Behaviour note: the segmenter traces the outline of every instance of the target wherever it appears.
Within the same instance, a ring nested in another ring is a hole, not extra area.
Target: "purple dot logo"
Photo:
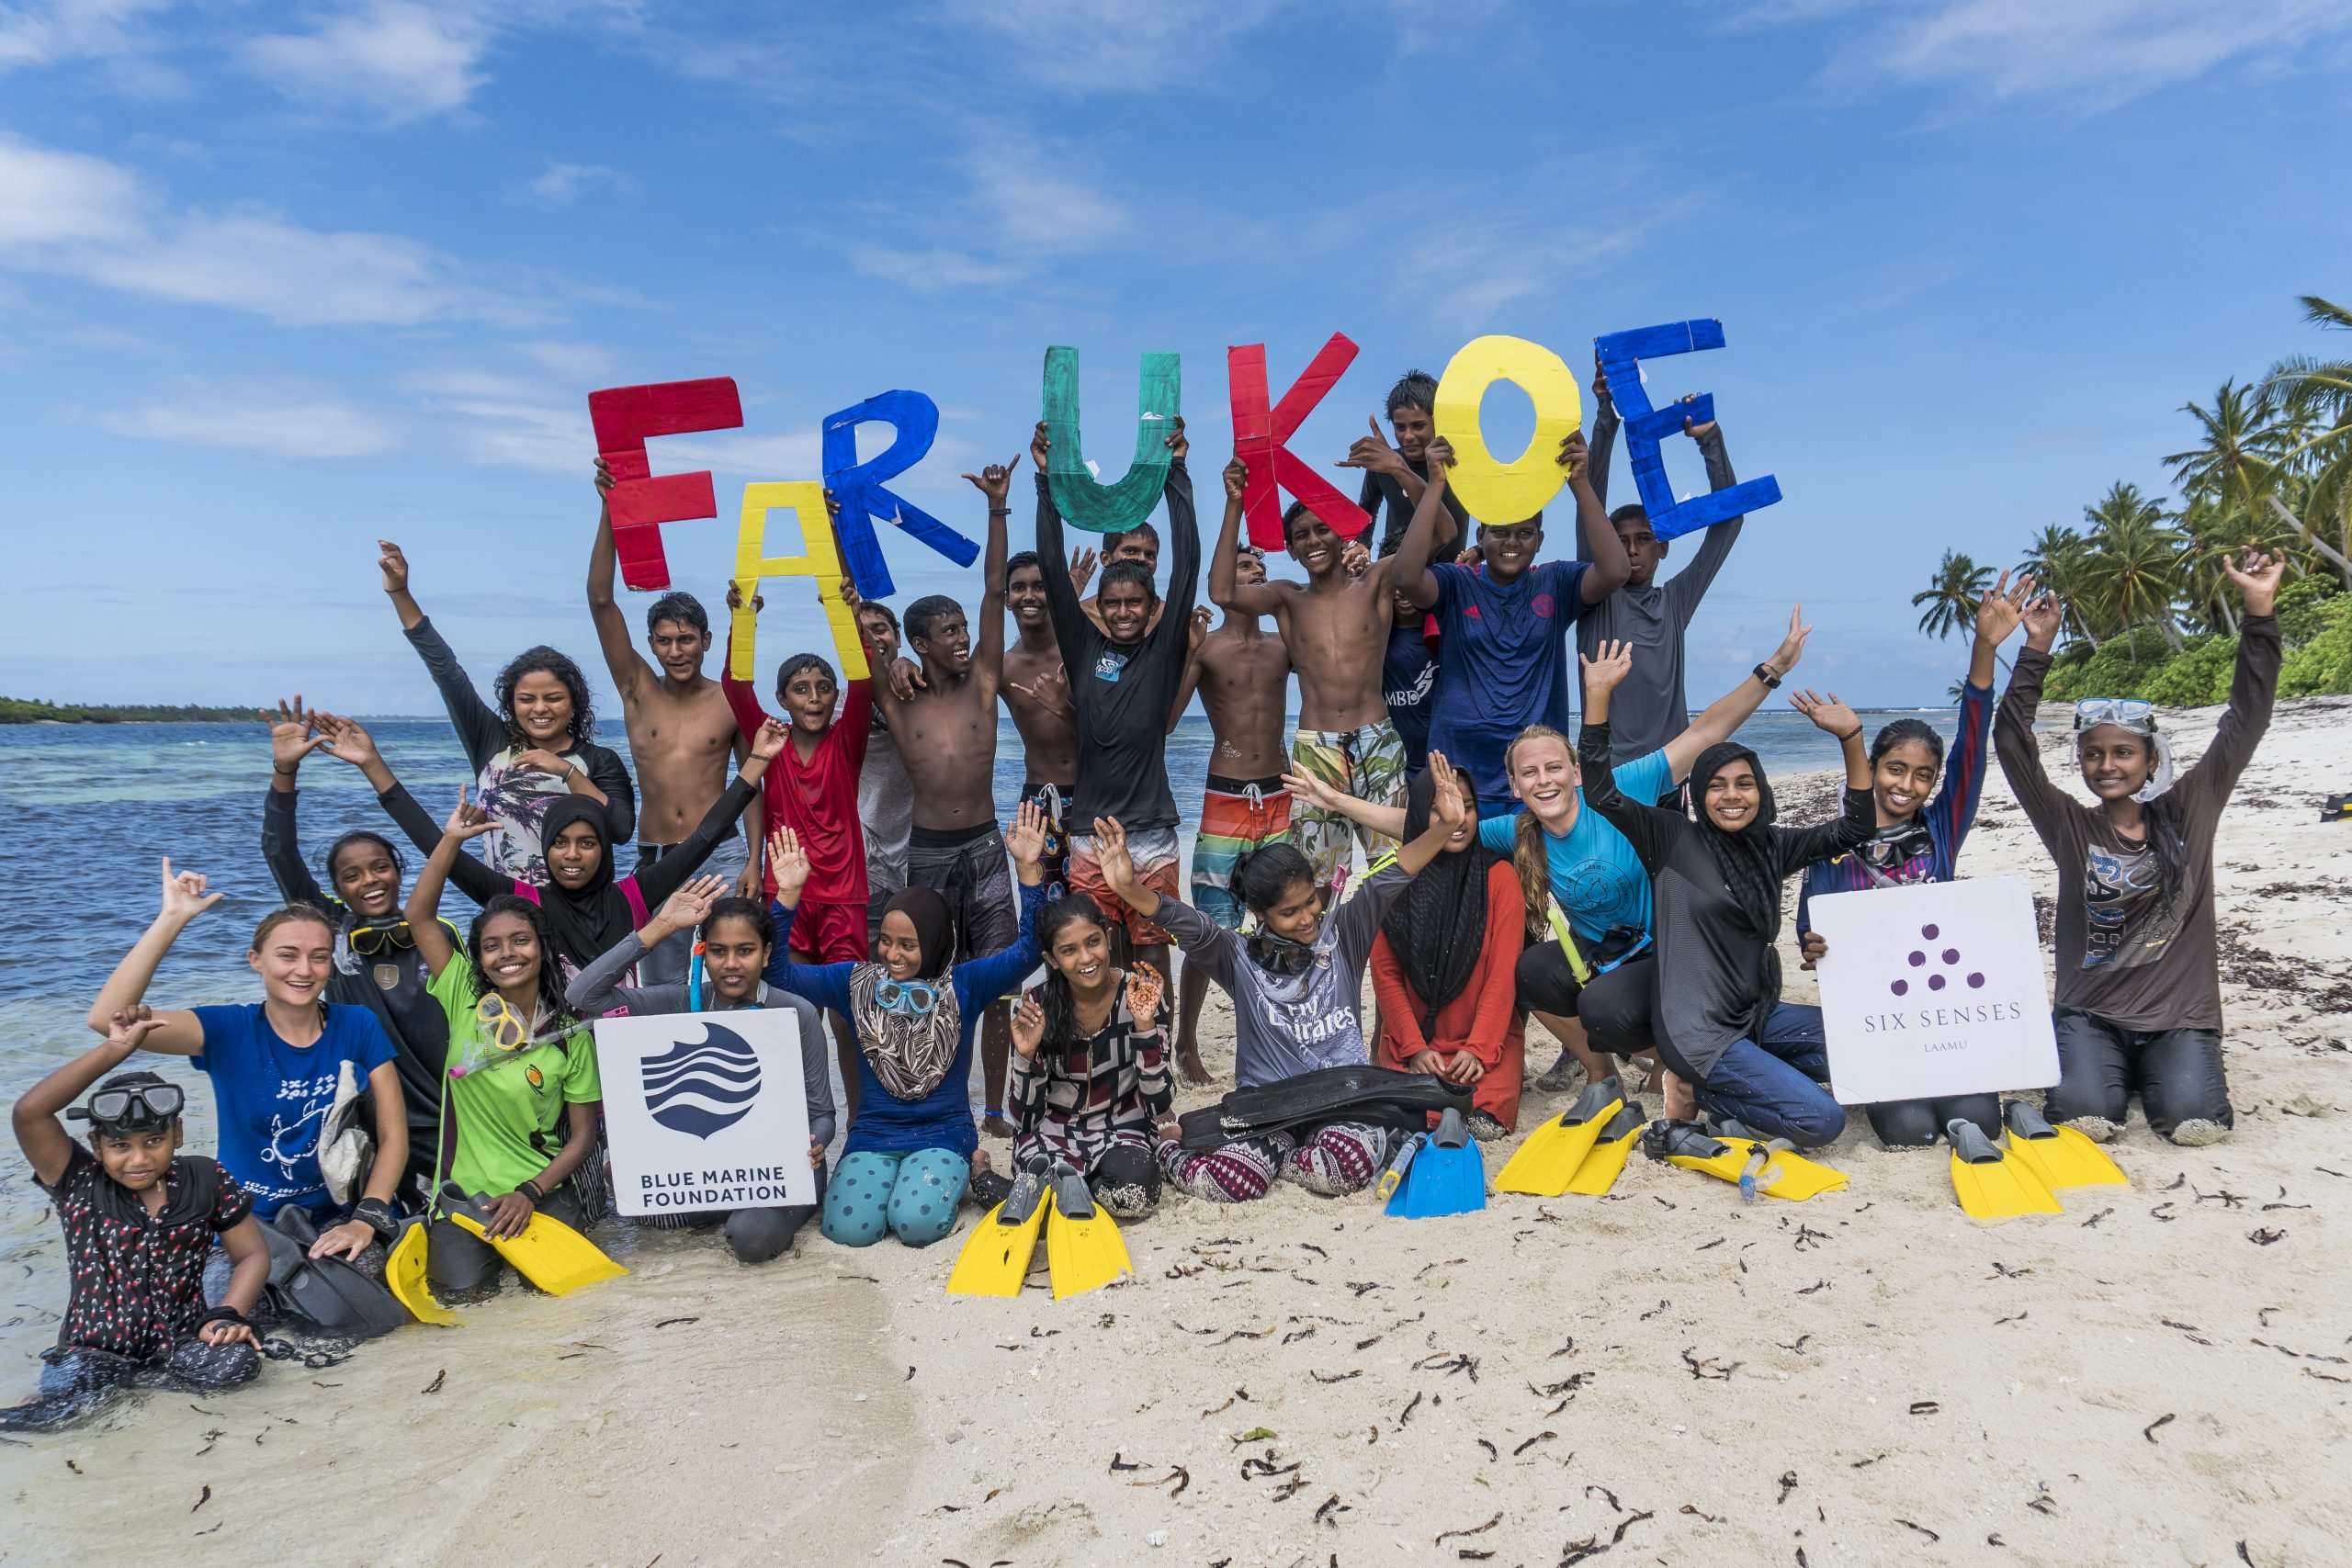
[[[1962,955],[1957,946],[1942,947],[1935,955],[1945,968],[1954,968],[1962,963]],[[1958,977],[1939,973],[1927,976],[1927,989],[1940,993]],[[1929,962],[1929,950],[1921,947],[1907,953],[1907,965],[1913,969],[1923,969]],[[1908,996],[1912,983],[1908,978],[1895,978],[1890,982],[1890,992],[1896,997]],[[1939,926],[1931,923],[1919,927],[1922,941],[1932,943],[1939,937]],[[1986,983],[1983,972],[1971,972],[1964,976],[1966,986],[1972,989],[1982,989]]]
[[[1892,983],[1891,987],[1893,994],[1899,997],[1905,995],[1910,987],[1907,980],[1898,978]]]
[[[1909,955],[1909,964],[1913,968],[1920,967],[1926,963],[1927,955],[1924,952],[1915,950]]]
[[[1939,933],[1939,927],[1934,924],[1928,924],[1921,927],[1921,933],[1923,938],[1929,941],[1935,940]]]
[[[1928,983],[1930,990],[1939,992],[1944,988],[1946,984],[1945,976],[1939,974],[1930,976]]]
[[[1984,984],[1984,976],[1981,973],[1971,973],[1967,977],[1967,983],[1971,989],[1982,988]]]
[[[1961,956],[1957,949],[1953,948],[1946,948],[1941,954],[1942,961],[1947,966],[1958,964]]]

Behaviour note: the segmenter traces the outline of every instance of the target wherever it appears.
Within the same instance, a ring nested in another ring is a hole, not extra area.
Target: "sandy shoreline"
[[[838,1248],[809,1234],[787,1262],[742,1270],[708,1239],[647,1235],[630,1279],[558,1302],[510,1291],[454,1331],[406,1330],[322,1371],[274,1364],[249,1392],[204,1401],[153,1394],[99,1425],[0,1449],[8,1562],[56,1562],[102,1543],[199,1562],[345,1554],[405,1563],[1095,1563],[1557,1562],[1595,1547],[1611,1562],[2325,1563],[2345,1561],[2352,1515],[2341,1481],[2352,1402],[2352,1269],[2341,1258],[2352,1197],[2344,1065],[2352,984],[2352,827],[2317,823],[2318,798],[2352,785],[2352,699],[2285,705],[2224,818],[2217,852],[2236,1138],[2203,1150],[2165,1146],[2137,1121],[2114,1152],[2133,1188],[2067,1195],[2067,1214],[1981,1228],[1953,1206],[1942,1152],[1885,1152],[1856,1123],[1826,1159],[1853,1178],[1848,1191],[1743,1210],[1733,1188],[1635,1159],[1608,1199],[1495,1199],[1482,1214],[1411,1224],[1292,1190],[1234,1210],[1177,1198],[1127,1233],[1136,1280],[1059,1304],[1036,1282],[1013,1302],[948,1299],[941,1290],[962,1235],[932,1250]],[[1995,769],[1962,873],[2027,872],[2045,897],[2052,875]],[[1230,1069],[1229,1015],[1218,996],[1209,1013],[1211,1070]],[[1823,778],[1782,784],[1783,820],[1806,820]],[[2173,716],[2192,751],[2218,714]],[[1559,1109],[1562,1097],[1530,1094],[1522,1128]]]

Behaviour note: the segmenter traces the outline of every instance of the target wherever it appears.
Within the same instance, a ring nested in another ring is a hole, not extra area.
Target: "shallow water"
[[[278,899],[258,852],[260,812],[271,764],[262,725],[0,726],[0,806],[12,828],[0,840],[0,882],[12,895],[0,908],[0,1096],[11,1100],[49,1069],[93,1043],[81,1019],[105,976],[153,918],[162,855],[182,870],[202,870],[226,899],[184,932],[151,989],[151,1001],[176,1007],[253,1000],[258,993],[243,959],[253,923]],[[33,1383],[38,1352],[52,1341],[64,1293],[62,1246],[44,1198],[13,1149],[0,1162],[0,1267],[10,1285],[0,1305],[0,1402]],[[419,799],[437,812],[468,777],[461,754],[445,723],[438,719],[385,719],[370,725],[384,752]],[[358,773],[321,755],[303,766],[303,842],[314,860],[340,830],[383,821]],[[1797,715],[1763,713],[1741,733],[1771,769],[1815,769],[1834,761],[1834,746]],[[1210,746],[1206,720],[1188,716],[1170,740],[1170,781],[1182,811],[1196,810]],[[1009,722],[1001,729],[995,788],[1001,817],[1010,817],[1022,782],[1020,744]],[[209,1147],[211,1098],[183,1063],[165,1062],[164,1073],[188,1085],[190,1147]],[[447,911],[460,919],[469,912],[453,895]]]

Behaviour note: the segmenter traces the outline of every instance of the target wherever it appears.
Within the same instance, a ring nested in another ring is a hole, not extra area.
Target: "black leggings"
[[[494,1246],[444,1216],[432,1221],[427,1236],[427,1279],[435,1294],[465,1293],[496,1286],[503,1264]],[[537,1211],[578,1230],[586,1230],[588,1223],[570,1180],[536,1206]]]
[[[1547,940],[1524,947],[1515,967],[1516,1000],[1522,1010],[1580,1019],[1595,1049],[1628,1058],[1652,1048],[1652,955],[1645,953],[1580,986],[1556,940]]]
[[[1155,1210],[1162,1193],[1163,1175],[1155,1153],[1125,1143],[1111,1146],[1094,1161],[1088,1177],[1089,1191],[1098,1205],[1116,1220],[1135,1220],[1148,1215]],[[967,1190],[971,1199],[984,1210],[1003,1202],[1012,1191],[1012,1179],[992,1169],[974,1178]]]
[[[637,1223],[655,1229],[680,1230],[721,1224],[723,1240],[739,1261],[748,1264],[766,1263],[789,1250],[799,1229],[821,1211],[827,1173],[821,1166],[815,1170],[816,1186],[815,1203],[639,1218]]]
[[[259,1371],[259,1358],[252,1346],[240,1343],[213,1346],[193,1334],[175,1342],[166,1353],[144,1361],[114,1352],[84,1347],[62,1348],[44,1352],[39,1387],[43,1400],[80,1398],[140,1380],[142,1373],[156,1373],[168,1382],[206,1390],[222,1390],[251,1381]]]
[[[2206,1030],[2132,1031],[2077,1009],[2060,1005],[2053,1014],[2062,1079],[2047,1097],[2047,1115],[2053,1123],[2094,1118],[2120,1129],[2125,1124],[2131,1094],[2138,1092],[2149,1127],[2169,1140],[2182,1122],[2201,1120],[2226,1128],[2233,1127],[2219,1033]]]
[[[2002,1116],[1997,1094],[1975,1094],[1957,1097],[1883,1102],[1864,1107],[1873,1131],[1885,1147],[1930,1147],[1942,1134],[1948,1122],[1962,1118],[1973,1123],[1996,1144],[2002,1135]]]

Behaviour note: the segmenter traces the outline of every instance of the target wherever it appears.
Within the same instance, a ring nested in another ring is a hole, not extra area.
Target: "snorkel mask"
[[[1261,929],[1245,938],[1250,959],[1261,970],[1280,977],[1294,977],[1305,974],[1315,959],[1316,948]]]
[[[117,1136],[169,1130],[178,1119],[186,1104],[183,1089],[150,1075],[142,1075],[144,1081],[99,1088],[84,1105],[71,1108],[65,1112],[67,1120],[87,1122],[96,1134]]]

